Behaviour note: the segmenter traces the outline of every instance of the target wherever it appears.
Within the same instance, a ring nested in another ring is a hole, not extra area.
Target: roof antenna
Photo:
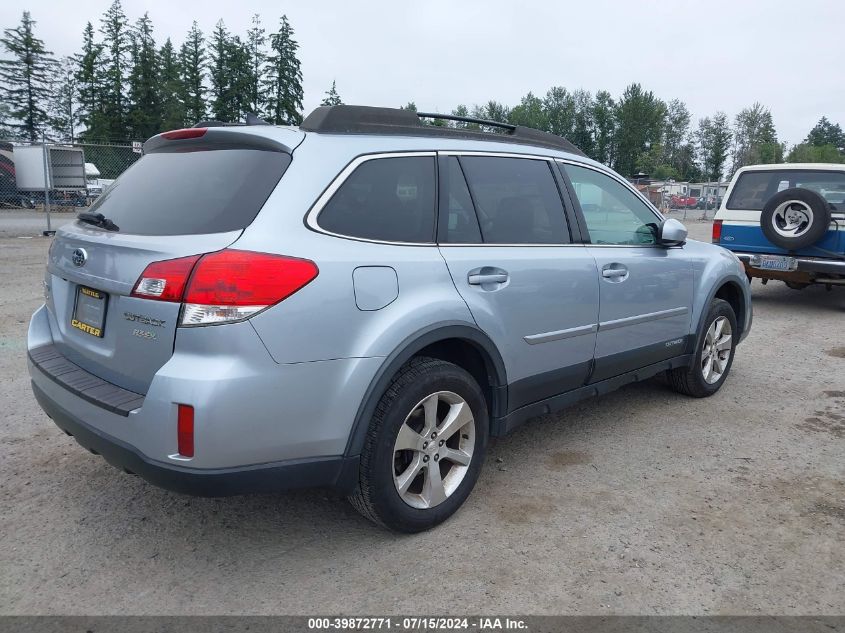
[[[247,112],[245,121],[247,126],[262,125],[270,125],[268,122],[259,117],[255,113]]]

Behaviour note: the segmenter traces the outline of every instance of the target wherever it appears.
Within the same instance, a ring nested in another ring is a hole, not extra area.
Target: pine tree
[[[0,100],[0,140],[5,140],[12,139],[15,135],[11,126],[11,112],[9,106]]]
[[[816,147],[832,146],[841,152],[845,152],[845,134],[839,124],[833,124],[824,115],[808,134],[805,143]]]
[[[205,48],[205,39],[195,20],[185,40],[180,49],[179,58],[181,70],[182,95],[181,99],[185,109],[185,117],[186,123],[192,125],[206,118],[206,109],[205,96],[206,92],[205,81],[205,67],[207,59]]]
[[[51,97],[51,79],[56,63],[51,52],[46,50],[42,41],[33,35],[35,22],[28,11],[24,11],[19,27],[6,29],[0,42],[13,59],[0,59],[0,97],[9,108],[10,126],[20,134],[31,141],[37,140],[47,125],[49,116],[45,108]]]
[[[575,105],[573,134],[569,140],[582,150],[586,154],[590,156],[594,155],[594,135],[593,102],[591,93],[584,90],[576,90],[573,94],[574,103]]]
[[[75,127],[79,119],[77,107],[76,63],[73,58],[67,57],[62,59],[56,67],[52,83],[52,90],[53,94],[50,104],[50,125],[55,132],[55,136],[61,141],[72,143],[76,140]]]
[[[323,106],[329,106],[340,105],[343,103],[336,89],[336,81],[333,80],[330,90],[325,93],[326,95],[320,104]]]
[[[263,78],[266,55],[264,47],[266,41],[265,30],[261,25],[260,16],[256,13],[252,19],[252,27],[247,34],[247,48],[249,56],[248,98],[247,107],[249,111],[259,116],[263,115],[264,97],[261,85]]]
[[[230,121],[231,104],[230,99],[230,82],[228,56],[231,49],[230,42],[230,34],[221,19],[216,25],[211,37],[211,56],[209,73],[211,88],[210,92],[212,99],[210,106],[213,117],[221,121]]]
[[[75,55],[74,60],[76,68],[75,79],[78,92],[77,96],[79,104],[78,111],[78,121],[84,129],[81,135],[87,138],[96,138],[99,132],[98,127],[101,122],[101,100],[102,90],[100,78],[100,71],[102,56],[102,47],[94,41],[94,29],[92,23],[88,22],[83,32],[83,44],[81,53]]]
[[[132,137],[146,139],[161,131],[162,119],[160,104],[160,91],[158,61],[155,42],[153,36],[153,27],[149,16],[146,12],[137,22],[131,34],[131,69],[129,73],[129,97],[128,120]]]
[[[282,16],[279,31],[269,36],[271,52],[267,59],[269,70],[265,85],[268,95],[267,113],[272,123],[279,124],[299,124],[302,120],[301,112],[303,95],[302,76],[299,59],[297,57],[298,44],[293,38],[294,32],[288,21],[286,16]]]
[[[606,165],[610,165],[614,160],[614,140],[616,136],[616,105],[609,91],[600,90],[596,94],[593,106],[593,117],[595,129],[595,144],[593,158]]]
[[[226,64],[229,83],[227,94],[227,104],[228,116],[225,120],[235,122],[245,117],[246,113],[252,111],[251,100],[251,93],[253,86],[252,68],[248,44],[244,43],[238,35],[230,37],[227,46]]]
[[[159,91],[159,100],[161,111],[161,129],[166,130],[180,128],[188,124],[193,125],[196,120],[190,123],[186,122],[186,109],[182,99],[185,90],[182,80],[182,71],[179,60],[171,41],[168,37],[158,54],[159,75],[158,79]]]
[[[103,62],[102,109],[102,125],[98,132],[101,139],[112,140],[121,140],[126,138],[128,134],[127,109],[127,99],[125,85],[128,64],[127,57],[130,47],[128,22],[119,0],[115,0],[102,18],[100,31],[103,36]]]

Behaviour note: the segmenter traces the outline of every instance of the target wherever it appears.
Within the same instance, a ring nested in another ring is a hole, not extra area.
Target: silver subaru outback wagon
[[[465,120],[457,127],[425,125],[434,116],[383,108],[336,106],[318,108],[297,127],[207,124],[157,135],[144,144],[144,156],[113,184],[78,221],[59,230],[49,251],[44,283],[45,303],[32,317],[28,335],[28,363],[35,398],[59,427],[116,467],[173,491],[212,496],[297,487],[330,487],[347,496],[367,518],[397,531],[416,532],[445,521],[464,502],[478,479],[489,438],[504,435],[527,419],[661,373],[679,392],[698,397],[713,395],[728,377],[737,344],[749,333],[752,315],[748,283],[739,260],[718,246],[688,240],[680,222],[664,219],[629,183],[561,138],[524,127]]]

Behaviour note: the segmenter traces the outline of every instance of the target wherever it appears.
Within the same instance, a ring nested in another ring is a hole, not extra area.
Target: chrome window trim
[[[359,155],[351,160],[332,181],[317,199],[305,216],[306,226],[317,233],[349,240],[369,243],[400,246],[477,247],[579,247],[652,248],[659,245],[601,245],[589,243],[509,243],[505,244],[467,243],[441,243],[436,238],[430,242],[404,242],[372,239],[337,233],[322,228],[318,223],[319,215],[327,203],[355,170],[363,163],[372,160],[399,157],[476,156],[538,160],[545,161],[553,169],[556,162],[588,168],[611,177],[625,186],[643,201],[652,212],[656,214],[660,221],[665,220],[648,200],[627,182],[607,171],[579,161],[546,155],[514,152],[498,152],[486,150],[445,150],[409,151],[398,150],[393,151]]]
[[[548,162],[555,162],[555,158],[547,155],[507,152],[497,152],[482,150],[443,150],[436,152],[442,156],[479,156],[505,158],[518,158],[536,160],[542,160]]]
[[[585,247],[591,245],[580,243],[568,243],[564,244],[558,243],[491,243],[487,244],[483,243],[453,243],[438,243],[437,246],[441,248],[458,247],[524,247],[528,248],[543,247],[553,247],[557,248],[566,247]]]
[[[403,246],[420,246],[433,247],[437,246],[436,238],[429,242],[404,242],[372,239],[337,233],[322,228],[318,222],[318,216],[329,201],[355,170],[362,164],[369,161],[387,158],[420,157],[429,157],[436,158],[437,151],[393,151],[371,154],[359,155],[350,161],[333,180],[317,199],[305,217],[305,225],[315,232],[339,238],[370,243]]]

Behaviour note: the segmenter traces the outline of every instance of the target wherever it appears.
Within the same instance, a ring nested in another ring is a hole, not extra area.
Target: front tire
[[[480,387],[469,373],[452,363],[428,357],[416,357],[402,367],[380,400],[370,425],[361,455],[358,488],[349,500],[362,515],[376,523],[400,532],[413,533],[429,529],[449,518],[466,500],[477,480],[484,459],[488,437],[489,423],[486,401]]]
[[[680,367],[667,372],[668,382],[675,391],[694,397],[709,397],[718,391],[724,383],[730,371],[739,337],[736,316],[732,307],[728,302],[720,299],[713,299],[704,322],[705,326],[696,343],[696,351],[692,364],[687,367]]]

